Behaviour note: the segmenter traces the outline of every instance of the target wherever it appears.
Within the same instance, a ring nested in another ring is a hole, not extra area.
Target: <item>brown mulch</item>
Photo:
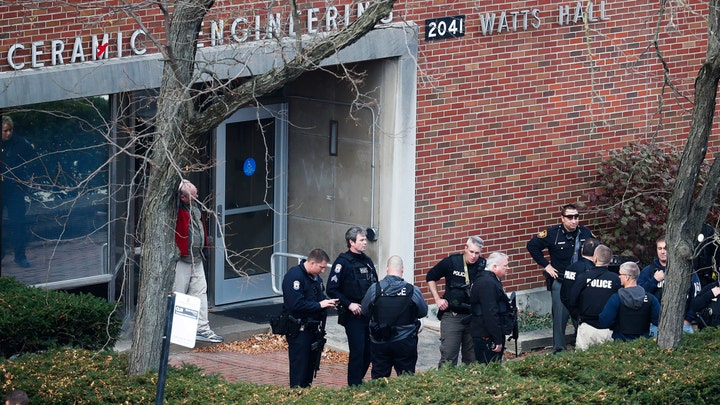
[[[252,354],[261,354],[280,351],[287,351],[287,342],[284,336],[268,333],[255,335],[245,340],[228,342],[218,344],[210,346],[196,348],[191,351],[195,352],[234,352]],[[348,361],[348,353],[329,349],[325,347],[322,355],[324,364],[346,364]]]

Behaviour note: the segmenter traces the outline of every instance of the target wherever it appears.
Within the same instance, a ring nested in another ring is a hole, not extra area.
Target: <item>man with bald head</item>
[[[418,319],[427,316],[428,307],[419,289],[412,284],[405,282],[402,278],[404,269],[402,259],[398,256],[391,256],[388,260],[386,269],[387,275],[384,279],[370,286],[361,303],[362,314],[370,317],[371,360],[372,364],[371,378],[375,379],[389,377],[393,367],[397,375],[406,374],[414,374],[418,355],[417,353],[418,335],[420,323]]]
[[[598,245],[593,256],[594,267],[587,272],[578,276],[568,298],[570,307],[576,309],[579,316],[579,325],[576,340],[576,349],[585,350],[589,345],[601,343],[612,340],[612,330],[602,327],[599,317],[610,297],[620,289],[621,283],[618,274],[609,271],[608,267],[613,255],[612,249],[604,245]]]

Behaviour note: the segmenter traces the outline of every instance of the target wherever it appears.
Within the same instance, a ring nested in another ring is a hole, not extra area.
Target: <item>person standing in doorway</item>
[[[328,297],[339,299],[338,323],[344,326],[348,342],[349,354],[347,373],[347,382],[349,386],[356,386],[361,384],[371,362],[369,328],[369,317],[363,314],[361,302],[367,291],[378,279],[377,273],[373,262],[365,253],[368,242],[365,229],[354,225],[346,231],[345,238],[348,251],[340,254],[332,265],[332,273],[328,281],[327,291]]]
[[[561,223],[541,232],[535,236],[525,246],[535,262],[544,269],[543,273],[546,280],[546,288],[551,292],[553,327],[553,347],[555,354],[566,349],[565,337],[569,314],[561,299],[562,282],[566,268],[581,259],[581,247],[585,240],[593,237],[592,232],[587,228],[579,224],[580,213],[574,204],[565,204],[561,210]],[[544,252],[546,249],[551,260],[546,259]]]
[[[176,264],[173,291],[198,297],[201,302],[198,321],[196,340],[206,342],[219,343],[224,341],[223,337],[218,335],[210,329],[208,315],[207,292],[207,284],[203,265],[204,253],[208,243],[208,239],[202,214],[198,206],[198,195],[196,186],[188,180],[182,180],[179,189],[179,200],[175,233],[175,242],[181,254]]]
[[[438,367],[449,362],[453,367],[457,365],[460,352],[462,352],[462,363],[469,364],[475,362],[475,352],[469,324],[462,322],[470,313],[470,292],[473,280],[485,269],[486,260],[480,255],[485,242],[480,237],[473,236],[467,239],[463,253],[453,254],[443,259],[428,271],[426,278],[427,284],[438,310],[438,317],[440,321],[440,359]],[[441,297],[438,291],[437,282],[445,278],[445,294]]]

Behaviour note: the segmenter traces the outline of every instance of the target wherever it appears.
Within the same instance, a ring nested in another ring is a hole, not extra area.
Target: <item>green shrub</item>
[[[67,346],[96,350],[115,341],[121,331],[121,320],[114,314],[115,305],[97,297],[87,294],[79,295],[56,291],[48,291],[26,286],[12,278],[0,277],[0,342],[0,357],[8,357],[22,353],[34,352],[54,347]]]
[[[595,232],[602,242],[613,248],[616,254],[635,256],[642,264],[650,264],[656,256],[655,239],[665,234],[665,223],[667,219],[669,199],[673,191],[682,152],[670,148],[664,149],[654,143],[645,144],[632,144],[610,152],[610,157],[602,163],[599,172],[591,185],[597,189],[589,195],[589,208],[599,213],[599,229]],[[717,224],[719,210],[716,203],[708,216],[708,223]],[[706,176],[707,166],[701,172],[698,187],[702,185]]]
[[[680,346],[671,350],[660,349],[653,340],[641,339],[631,342],[616,342],[595,346],[584,352],[567,352],[560,355],[538,354],[504,364],[446,367],[414,375],[371,381],[358,387],[297,389],[242,383],[228,383],[217,375],[203,376],[196,366],[169,367],[164,398],[167,404],[416,404],[424,403],[461,404],[473,403],[518,404],[717,404],[720,400],[720,329],[707,328],[692,335],[684,335]],[[111,352],[91,352],[84,350],[56,350],[38,354],[25,354],[13,360],[0,361],[0,387],[5,393],[15,388],[27,391],[33,404],[142,404],[154,402],[158,376],[152,372],[141,376],[126,375],[128,357]]]

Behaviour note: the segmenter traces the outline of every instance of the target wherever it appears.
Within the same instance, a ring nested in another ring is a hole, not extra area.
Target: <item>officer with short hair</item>
[[[462,322],[470,313],[469,295],[473,280],[485,269],[486,260],[480,255],[484,244],[483,240],[477,236],[473,236],[467,239],[463,253],[453,254],[443,259],[428,271],[426,278],[427,284],[437,306],[440,323],[440,359],[438,368],[447,362],[456,367],[461,350],[462,352],[462,363],[469,364],[475,362],[475,353],[469,325]],[[445,278],[445,293],[441,298],[438,291],[437,282]]]
[[[535,236],[525,246],[535,262],[544,268],[543,274],[545,275],[547,291],[551,291],[553,326],[553,348],[556,353],[566,349],[565,335],[569,313],[567,309],[563,304],[561,298],[561,284],[553,281],[563,281],[565,270],[569,265],[578,261],[581,256],[581,247],[585,240],[593,237],[592,232],[587,228],[579,224],[579,212],[574,204],[565,204],[561,210],[561,223],[541,232]],[[549,253],[550,261],[545,258],[544,249]]]
[[[420,289],[402,279],[404,269],[402,259],[398,256],[391,256],[388,260],[386,269],[387,275],[384,279],[374,284],[369,288],[362,301],[362,310],[364,315],[370,317],[370,327],[372,368],[371,375],[372,379],[389,377],[393,367],[397,375],[406,374],[414,374],[418,356],[417,350],[419,329],[420,323],[418,319],[427,316],[428,308]]]
[[[625,262],[620,266],[618,275],[623,287],[610,297],[599,317],[600,328],[609,328],[613,330],[612,337],[615,340],[629,341],[642,337],[650,338],[650,324],[657,325],[660,312],[660,304],[655,296],[646,292],[643,287],[636,285],[640,270],[635,262]]]
[[[612,249],[604,245],[599,245],[595,250],[593,258],[595,267],[584,274],[579,275],[569,295],[569,304],[573,307],[578,308],[579,320],[580,324],[577,331],[576,348],[580,350],[585,350],[592,344],[602,343],[612,339],[612,330],[600,326],[599,316],[610,297],[620,289],[621,283],[618,274],[609,271],[608,267],[613,255]]]
[[[308,258],[297,265],[288,270],[282,281],[283,299],[283,309],[288,312],[295,328],[286,334],[288,345],[290,387],[310,387],[314,376],[315,366],[313,359],[320,355],[321,348],[317,347],[313,351],[313,344],[319,341],[324,335],[324,327],[327,308],[335,308],[337,300],[325,298],[323,283],[320,275],[324,270],[329,260],[327,253],[321,249],[314,249],[308,254]]]
[[[348,250],[340,254],[332,265],[332,273],[328,281],[327,292],[329,297],[339,299],[338,323],[344,326],[348,342],[349,354],[347,373],[347,381],[349,386],[355,386],[361,384],[371,362],[369,330],[368,332],[369,318],[362,313],[361,302],[367,291],[378,279],[377,273],[372,260],[364,253],[368,242],[365,229],[354,225],[346,231],[345,238]]]

